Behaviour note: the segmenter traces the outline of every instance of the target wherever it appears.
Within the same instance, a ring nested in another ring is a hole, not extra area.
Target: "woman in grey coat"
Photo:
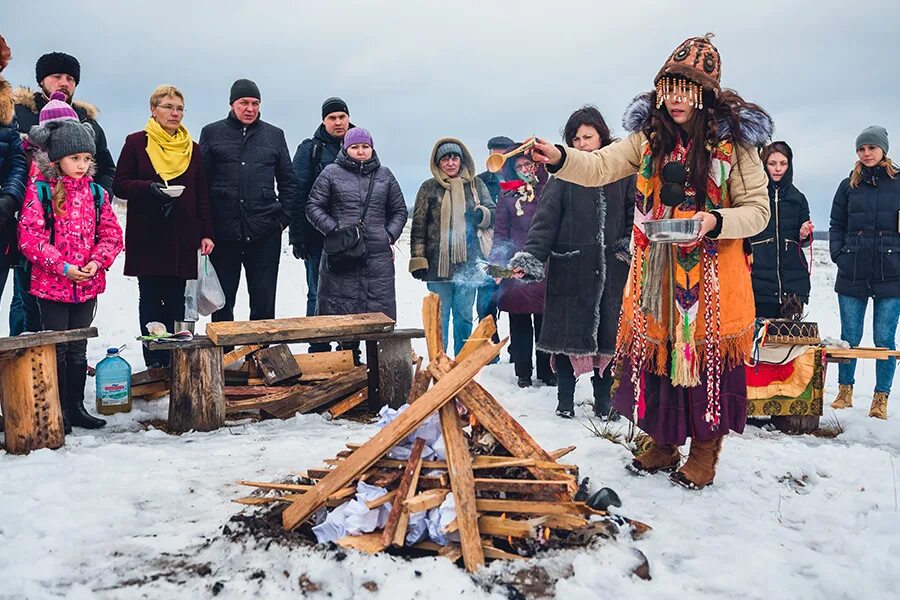
[[[353,128],[347,132],[341,149],[334,163],[327,166],[318,177],[312,187],[306,209],[306,215],[311,225],[325,236],[337,227],[351,225],[359,221],[372,177],[374,180],[371,197],[363,220],[364,238],[367,250],[366,258],[358,267],[340,272],[329,271],[324,254],[320,272],[316,315],[341,315],[374,312],[381,312],[396,320],[395,272],[392,246],[400,236],[408,217],[408,213],[402,192],[392,172],[386,167],[382,167],[373,147],[372,136],[363,128]]]

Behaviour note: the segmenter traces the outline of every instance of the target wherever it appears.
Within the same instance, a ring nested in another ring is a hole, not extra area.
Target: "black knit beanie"
[[[248,79],[238,79],[231,85],[229,104],[233,104],[238,99],[246,97],[254,98],[258,100],[261,100],[259,88],[256,83]]]
[[[52,52],[43,55],[38,59],[35,69],[37,83],[40,85],[43,79],[50,75],[60,73],[64,73],[72,76],[75,81],[76,85],[80,82],[80,63],[76,58],[68,54],[59,52]]]
[[[322,120],[329,114],[336,112],[345,112],[349,115],[349,110],[346,103],[340,98],[336,97],[332,97],[325,100],[322,106]]]

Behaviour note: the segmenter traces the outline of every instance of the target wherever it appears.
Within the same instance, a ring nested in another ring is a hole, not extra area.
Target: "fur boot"
[[[682,467],[670,476],[670,480],[674,483],[690,489],[700,489],[712,484],[716,473],[716,467],[720,453],[724,436],[720,436],[712,440],[702,441],[692,438],[690,446],[689,458]]]
[[[680,456],[677,446],[670,444],[661,445],[654,443],[652,447],[648,450],[635,457],[631,464],[626,466],[627,469],[638,474],[654,474],[661,471],[666,472],[672,472],[677,468],[680,461]]]

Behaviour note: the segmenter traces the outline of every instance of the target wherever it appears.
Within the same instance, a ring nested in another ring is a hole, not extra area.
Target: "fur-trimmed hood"
[[[761,147],[767,144],[772,138],[774,127],[773,121],[769,115],[762,111],[748,106],[742,106],[738,112],[740,121],[739,128],[734,128],[730,120],[719,117],[718,126],[718,137],[720,141],[731,136],[734,129],[739,131],[740,139],[733,140],[740,144],[755,147]],[[646,92],[635,97],[629,104],[623,116],[622,123],[624,129],[630,133],[641,131],[650,118],[652,110],[651,97],[651,92]]]
[[[0,75],[0,126],[9,126],[13,123],[15,115],[15,101],[12,86]]]
[[[15,104],[21,105],[25,107],[36,115],[40,113],[38,106],[37,99],[42,96],[42,92],[33,90],[30,88],[23,86],[14,89],[12,93]],[[99,109],[93,104],[81,100],[73,99],[71,103],[72,107],[79,111],[83,112],[89,119],[96,121],[100,113]]]
[[[32,156],[33,163],[41,175],[46,181],[51,182],[60,178],[61,174],[56,164],[52,163],[49,159],[47,152],[42,150],[36,149]],[[96,172],[96,162],[92,161],[91,165],[85,176],[91,182]]]

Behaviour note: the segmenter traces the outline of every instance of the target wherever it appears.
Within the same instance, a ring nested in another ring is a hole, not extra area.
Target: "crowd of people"
[[[508,161],[499,173],[478,172],[472,154],[460,138],[437,139],[411,213],[409,272],[441,299],[444,345],[459,353],[478,319],[508,313],[511,359],[519,387],[533,386],[533,377],[557,390],[557,416],[573,418],[576,379],[590,372],[596,416],[634,420],[655,444],[629,466],[639,473],[669,472],[672,482],[697,489],[712,483],[725,434],[743,431],[748,411],[744,367],[756,334],[756,317],[802,319],[810,293],[812,225],[807,199],[794,185],[793,152],[785,141],[772,141],[773,121],[764,109],[721,87],[721,58],[709,35],[685,40],[671,54],[653,80],[654,88],[632,100],[623,121],[627,136],[617,140],[597,107],[575,109],[562,128],[564,145],[536,139],[531,150]],[[283,232],[287,228],[294,258],[305,261],[308,316],[381,312],[396,318],[394,247],[410,217],[399,182],[378,157],[372,132],[351,123],[348,103],[334,96],[323,101],[320,124],[291,157],[283,130],[260,119],[261,91],[253,81],[241,78],[231,85],[227,116],[204,127],[197,142],[183,124],[186,99],[177,87],[162,84],[150,94],[147,125],[128,136],[115,163],[94,106],[75,97],[82,69],[74,56],[54,51],[37,59],[36,89],[14,88],[0,77],[0,228],[6,268],[0,269],[0,294],[14,271],[9,333],[89,326],[110,265],[125,247],[125,274],[138,278],[140,331],[152,320],[171,328],[184,318],[185,282],[198,277],[198,253],[213,263],[227,300],[212,320],[232,320],[242,269],[249,289],[250,319],[273,319]],[[834,196],[829,227],[831,259],[836,263],[842,339],[858,346],[869,297],[874,299],[874,344],[894,350],[900,301],[900,183],[885,129],[872,125],[856,138],[857,162]],[[86,342],[72,342],[56,349],[66,426],[100,427],[105,423],[84,411]],[[699,220],[696,240],[675,246],[651,243],[643,224],[668,217]],[[870,415],[885,418],[896,360],[879,361]],[[855,362],[840,364],[837,409],[852,405]],[[128,202],[124,237],[109,202],[112,193]],[[488,151],[504,153],[520,144],[500,135],[487,141]],[[146,366],[167,366],[167,353],[144,352]],[[12,55],[0,36],[0,71]],[[678,447],[691,438],[688,460],[681,467]],[[331,351],[330,344],[313,344],[310,352]],[[499,267],[512,275],[494,278]]]

